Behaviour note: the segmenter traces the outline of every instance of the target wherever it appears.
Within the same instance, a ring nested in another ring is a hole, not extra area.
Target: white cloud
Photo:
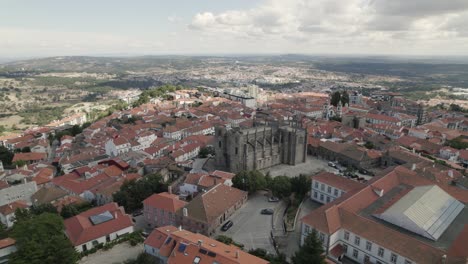
[[[327,43],[329,53],[344,52],[357,52],[395,53],[394,49],[388,49],[389,42],[402,47],[396,53],[433,53],[451,52],[450,43],[458,43],[468,37],[468,0],[462,0],[349,0],[267,0],[255,8],[244,10],[230,10],[220,13],[204,12],[196,14],[189,25],[189,29],[210,37],[212,41],[220,35],[248,38],[251,42],[258,42],[285,40],[283,48],[276,46],[280,49],[272,52],[286,52],[291,49],[295,52],[323,52],[323,48],[320,43]],[[297,43],[302,42],[317,44],[306,47]],[[468,55],[468,44],[462,51]],[[412,48],[406,48],[420,46],[419,50]],[[447,49],[440,50],[445,44]]]

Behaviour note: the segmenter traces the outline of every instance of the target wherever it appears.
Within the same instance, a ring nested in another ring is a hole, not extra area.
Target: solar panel
[[[111,220],[114,219],[113,215],[108,211],[106,211],[102,213],[97,215],[90,216],[89,219],[91,221],[93,225],[97,225]]]
[[[179,252],[184,252],[187,246],[186,244],[180,243],[178,249]]]
[[[169,237],[166,241],[165,244],[169,244],[171,242],[172,238],[173,237]]]
[[[216,257],[216,253],[212,252],[208,252],[208,254],[207,255],[211,257]]]
[[[199,249],[199,252],[202,254],[206,255],[208,252],[207,250],[203,249]]]

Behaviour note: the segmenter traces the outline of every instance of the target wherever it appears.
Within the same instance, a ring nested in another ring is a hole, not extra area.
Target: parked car
[[[141,210],[137,210],[133,212],[132,215],[134,217],[139,216],[143,214],[143,211]]]
[[[147,237],[149,236],[149,233],[145,231],[144,230],[141,234],[142,236],[146,238]]]
[[[336,168],[336,165],[332,162],[328,162],[328,166],[335,168]]]
[[[368,171],[364,169],[360,169],[359,172],[360,173],[366,175],[368,174]]]
[[[267,209],[262,209],[261,212],[262,215],[272,215],[274,212],[274,210],[270,208],[265,208]]]
[[[268,198],[268,201],[271,202],[279,202],[279,198],[277,197],[272,196]]]
[[[226,231],[233,226],[233,222],[230,220],[228,221],[224,224],[223,225],[221,228],[222,231]]]

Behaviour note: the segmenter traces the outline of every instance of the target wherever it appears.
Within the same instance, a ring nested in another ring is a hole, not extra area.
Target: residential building
[[[337,199],[313,211],[302,219],[301,244],[312,230],[316,230],[328,257],[335,262],[340,263],[345,260],[361,263],[447,263],[465,263],[468,258],[468,251],[460,250],[460,246],[468,244],[468,239],[466,235],[468,228],[468,209],[464,206],[468,199],[468,191],[421,177],[418,172],[399,166],[394,169],[372,179],[367,185],[349,192]]]
[[[12,162],[23,161],[27,163],[28,164],[37,163],[41,161],[43,161],[47,159],[47,153],[35,152],[28,152],[24,153],[15,153]]]
[[[247,192],[221,184],[219,184],[206,192],[198,195],[184,207],[177,211],[176,218],[177,225],[181,226],[185,229],[195,232],[207,235],[213,234],[216,228],[222,224],[247,201]]]
[[[30,204],[31,200],[31,196],[37,191],[37,187],[36,182],[32,181],[28,182],[24,181],[23,183],[12,185],[8,187],[1,189],[0,190],[0,206],[14,202],[19,200],[23,200]]]
[[[11,228],[13,225],[15,221],[15,211],[18,209],[24,209],[29,207],[27,203],[24,201],[19,200],[2,206],[0,206],[0,220],[3,225],[7,228]]]
[[[110,203],[102,206],[93,208],[73,217],[69,218],[64,221],[66,235],[70,240],[72,244],[78,252],[81,252],[89,250],[100,244],[108,243],[123,235],[131,233],[134,231],[133,223],[130,215],[126,214],[123,207],[119,207],[116,203]]]
[[[147,198],[143,202],[143,210],[145,222],[147,223],[148,227],[152,228],[169,225],[176,226],[176,212],[181,208],[187,205],[186,201],[179,200],[178,196],[171,193],[164,192],[162,193],[154,194]]]
[[[326,172],[322,172],[318,174],[313,176],[312,175],[311,192],[310,198],[320,203],[325,204],[333,201],[340,197],[346,193],[355,189],[361,188],[365,185],[358,182],[332,173]]]
[[[146,253],[156,257],[163,263],[167,264],[190,263],[202,264],[206,263],[213,264],[219,263],[228,264],[266,264],[270,262],[247,253],[235,246],[231,245],[227,245],[211,238],[198,233],[193,233],[186,230],[179,229],[173,226],[166,226],[155,229],[144,242],[144,248]]]
[[[122,137],[118,137],[113,139],[108,140],[105,144],[105,150],[107,155],[113,157],[111,156],[116,156],[129,152],[131,148],[131,144],[126,138]]]
[[[14,239],[10,238],[5,238],[0,240],[0,263],[8,263],[9,255],[17,251],[16,245],[16,241]]]

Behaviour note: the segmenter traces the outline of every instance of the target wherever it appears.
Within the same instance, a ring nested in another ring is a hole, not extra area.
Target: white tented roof
[[[416,187],[401,198],[381,214],[378,217],[386,221],[433,240],[437,240],[464,208],[464,204],[460,202],[435,185],[425,186]]]

